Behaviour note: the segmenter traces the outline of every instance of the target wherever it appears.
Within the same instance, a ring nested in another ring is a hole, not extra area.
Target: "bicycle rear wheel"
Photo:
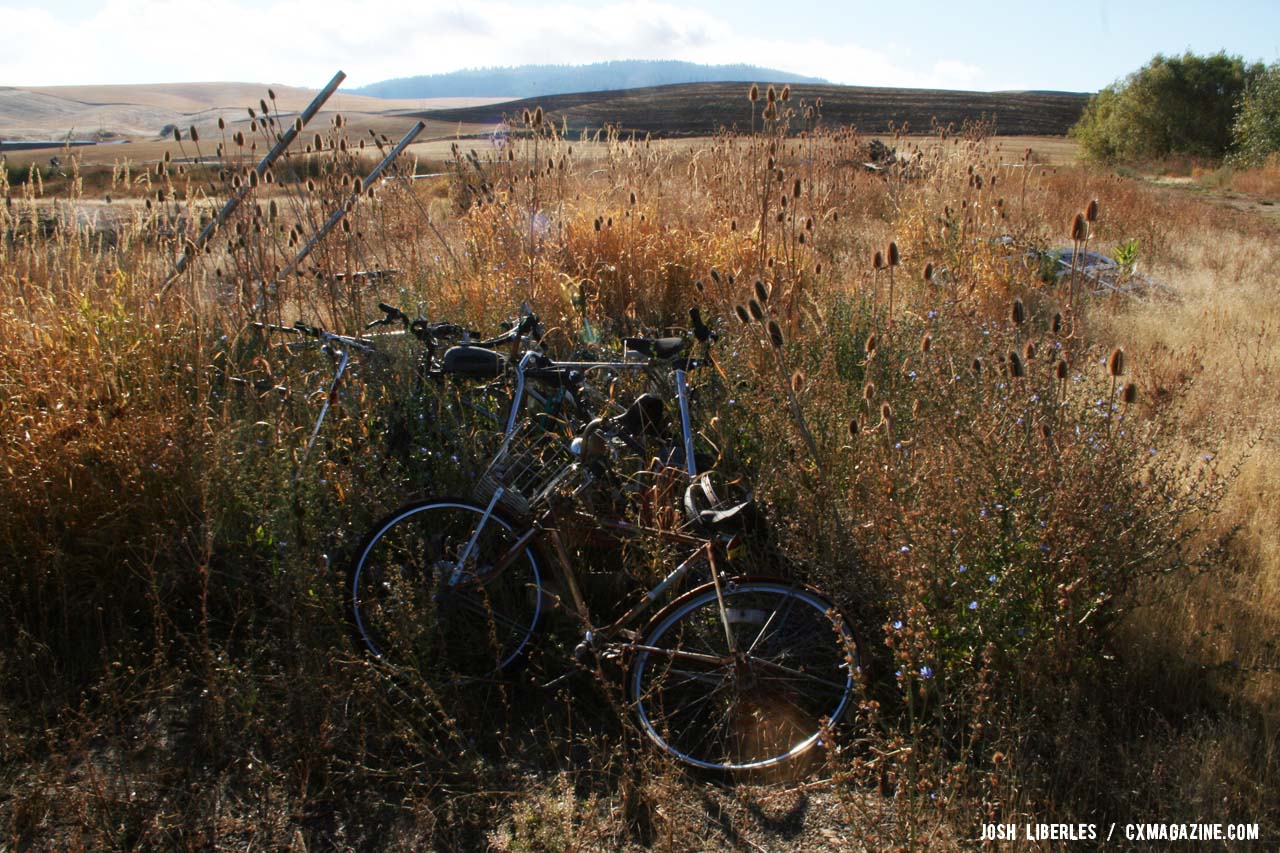
[[[712,771],[754,771],[779,766],[811,750],[852,704],[860,677],[855,640],[835,607],[816,592],[781,581],[744,579],[723,583],[724,617],[713,583],[698,587],[673,602],[650,622],[637,646],[628,676],[628,685],[640,727],[657,746],[684,763]]]
[[[416,666],[424,670],[445,668],[460,676],[480,677],[511,666],[524,652],[539,621],[544,603],[539,562],[530,546],[511,550],[522,531],[496,510],[480,528],[485,509],[467,500],[441,499],[406,505],[377,524],[365,539],[351,568],[348,590],[350,615],[359,640],[376,656],[398,665]],[[470,543],[470,552],[459,568],[458,559]]]

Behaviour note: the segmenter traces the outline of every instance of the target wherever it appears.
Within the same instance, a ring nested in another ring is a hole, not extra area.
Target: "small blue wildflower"
[[[988,577],[988,582],[992,584],[996,583],[997,579],[997,575],[993,574]]]
[[[931,667],[925,665],[920,668],[920,675],[925,679],[930,679],[933,675],[933,671]]]
[[[959,573],[964,573],[968,571],[968,569],[967,565],[963,564],[961,564],[958,569]]]
[[[903,673],[901,669],[899,669],[895,671],[895,675],[898,679],[902,678]]]
[[[900,620],[895,620],[892,624],[893,629],[896,631],[902,630],[904,623]]]
[[[911,549],[912,548],[908,545],[904,545],[900,547],[900,552],[904,553],[908,553]]]
[[[978,604],[976,600],[972,600],[968,605],[968,609],[972,610],[976,610],[978,608]]]

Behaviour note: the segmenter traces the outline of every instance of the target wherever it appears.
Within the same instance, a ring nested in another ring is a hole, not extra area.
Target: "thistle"
[[[770,319],[767,324],[767,329],[770,341],[773,346],[778,349],[783,347],[785,340],[781,329],[778,323],[774,320]]]

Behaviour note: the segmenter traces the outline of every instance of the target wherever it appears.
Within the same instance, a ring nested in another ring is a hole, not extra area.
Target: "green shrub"
[[[1249,167],[1258,166],[1265,162],[1270,155],[1280,150],[1280,62],[1272,65],[1247,87],[1240,102],[1239,111],[1232,126],[1232,160],[1234,164]]]
[[[1089,158],[1104,161],[1160,158],[1176,154],[1211,157],[1220,157],[1230,149],[1238,102],[1250,85],[1264,73],[1262,64],[1247,65],[1239,56],[1228,56],[1224,51],[1204,58],[1188,52],[1180,57],[1155,56],[1146,66],[1098,92],[1089,102],[1081,119],[1069,134],[1080,142]]]

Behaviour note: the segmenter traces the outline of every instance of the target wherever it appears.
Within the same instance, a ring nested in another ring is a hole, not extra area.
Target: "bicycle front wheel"
[[[543,592],[539,562],[530,546],[513,548],[523,531],[496,511],[485,520],[485,508],[465,500],[443,499],[407,505],[383,520],[366,537],[351,568],[348,591],[351,618],[358,638],[374,655],[398,665],[417,666],[424,670],[445,668],[460,676],[483,676],[513,665],[525,650],[542,614]]]
[[[700,586],[673,602],[653,619],[636,648],[627,679],[639,726],[658,747],[685,763],[713,771],[754,771],[779,766],[812,749],[852,703],[860,676],[855,640],[835,606],[813,591],[782,581],[740,580],[723,583],[723,610],[713,583]]]

